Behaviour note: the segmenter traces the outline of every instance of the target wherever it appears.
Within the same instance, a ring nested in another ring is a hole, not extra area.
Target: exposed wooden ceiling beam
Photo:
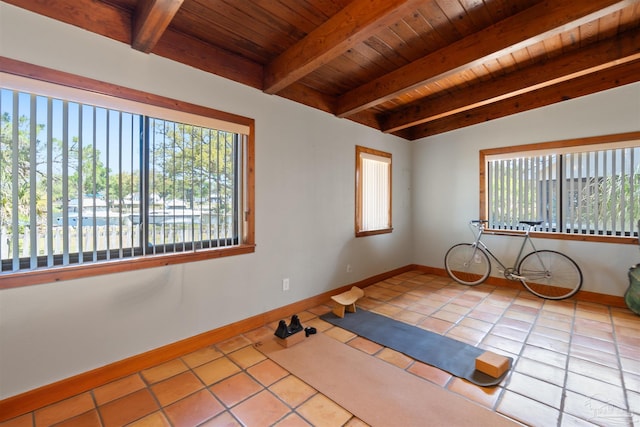
[[[626,33],[552,59],[503,76],[491,81],[478,83],[460,91],[454,97],[450,94],[424,98],[380,118],[382,131],[389,133],[452,115],[548,86],[577,77],[636,60],[640,58],[640,32],[632,30]]]
[[[194,67],[256,88],[261,89],[263,80],[263,69],[261,65],[232,53],[174,31],[169,28],[158,41],[153,52],[159,55]],[[131,43],[132,37],[132,15],[124,9],[114,7],[100,1],[90,0],[2,0],[22,8],[78,27],[127,44]]]
[[[640,81],[640,59],[594,73],[583,76],[511,98],[503,100],[471,110],[452,115],[444,118],[399,131],[393,134],[407,139],[415,140],[515,114],[606,90]]]
[[[3,0],[5,2],[59,21],[73,25],[127,44],[131,42],[131,15],[122,9],[111,6],[105,3],[92,0]]]
[[[300,83],[295,82],[288,86],[278,93],[278,96],[280,96],[313,108],[332,114],[335,108],[336,98],[327,94],[320,92]]]
[[[263,73],[263,66],[246,58],[172,30],[168,29],[153,51],[155,54],[199,69],[258,89],[262,89]]]
[[[519,13],[458,41],[379,78],[369,82],[344,94],[339,98],[336,116],[343,117],[387,101],[407,91],[449,76],[464,69],[526,47],[552,36],[605,16],[632,4],[638,0],[593,0],[581,2],[573,2],[569,0],[548,0],[537,4]]]
[[[265,80],[263,90],[267,93],[274,94],[340,55],[355,45],[371,37],[382,27],[391,25],[416,9],[423,0],[355,0],[343,9],[279,56],[265,67]]]
[[[132,39],[131,44],[134,49],[147,53],[151,51],[167,28],[173,18],[182,4],[184,0],[141,0],[138,4],[133,17],[133,22]]]

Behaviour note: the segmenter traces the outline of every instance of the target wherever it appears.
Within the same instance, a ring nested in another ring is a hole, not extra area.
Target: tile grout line
[[[241,425],[243,424],[232,411],[232,409],[254,397],[264,391],[267,391],[277,399],[281,401],[279,397],[268,388],[270,387],[263,384],[255,377],[248,372],[248,369],[256,365],[261,362],[256,363],[245,368],[241,366],[228,356],[233,353],[249,347],[253,348],[265,356],[265,360],[269,360],[266,355],[256,348],[256,343],[252,340],[246,337],[245,334],[239,334],[249,341],[248,345],[236,349],[228,353],[226,353],[215,344],[216,349],[226,358],[232,363],[242,370],[208,386],[205,383],[205,388],[209,391],[216,400],[220,402],[224,409],[220,414],[217,414],[199,424],[206,423],[219,416],[224,412],[228,412],[230,416]],[[215,394],[210,388],[215,384],[218,384],[239,374],[240,373],[247,375],[263,388],[260,391],[246,396],[242,399],[231,406],[229,406],[219,398]],[[291,410],[276,422],[279,422],[292,412],[294,412],[293,408],[285,402],[282,402]]]
[[[147,381],[141,371],[138,372],[145,383],[148,390],[158,405],[159,410],[171,426],[175,425],[167,413],[166,408],[205,390],[225,409],[221,412],[199,423],[199,425],[210,421],[224,412],[229,412],[232,417],[237,420],[227,407],[209,388],[209,387],[194,369],[220,359],[225,358],[238,367],[243,373],[244,369],[228,357],[228,354],[221,350],[218,346],[219,342],[211,345],[222,355],[218,358],[212,359],[193,367],[183,359],[184,355],[172,360],[180,360],[187,368],[186,370],[170,376],[152,384]],[[203,386],[195,391],[184,396],[177,400],[166,405],[162,405],[158,398],[152,389],[153,385],[162,383],[186,372],[190,372]],[[148,414],[132,422],[138,421],[152,414]],[[229,377],[225,377],[218,382],[223,381]],[[159,411],[154,411],[154,413]]]
[[[95,392],[96,388],[93,388],[89,391],[94,404],[94,410],[96,411],[100,425],[101,427],[105,427],[105,423],[103,419],[101,411],[99,410],[99,406],[97,400],[95,396]]]
[[[234,407],[237,406],[255,396],[263,391],[267,391],[290,410],[281,417],[271,425],[276,425],[284,420],[291,414],[295,414],[311,424],[308,420],[298,413],[296,409],[303,405],[320,392],[317,391],[309,396],[309,397],[294,407],[284,400],[269,388],[290,376],[296,377],[287,370],[287,375],[277,380],[268,386],[264,385],[256,378],[248,372],[245,373],[248,375],[260,384],[263,388],[262,390],[247,397],[234,405]],[[257,348],[261,345],[261,342],[257,343],[252,341],[250,345],[262,354],[266,359],[264,360],[270,360],[267,355]],[[236,421],[242,426],[242,422],[231,412],[232,407],[226,410],[229,411]],[[255,366],[255,364],[250,366]]]
[[[516,364],[520,362],[523,359],[528,359],[523,354],[529,340],[537,324],[541,317],[545,305],[549,300],[539,297],[537,298],[543,302],[537,310],[536,314],[527,333],[525,338],[521,340],[522,346],[517,356]],[[563,414],[562,404],[564,399],[566,378],[568,370],[569,354],[567,352],[566,357],[564,374],[565,376],[562,389],[562,395],[560,408],[556,408],[529,396],[523,395],[512,390],[509,391],[548,407],[552,409],[557,409],[559,413],[558,416],[558,425],[560,425],[560,421]],[[497,402],[494,407],[496,411],[504,396],[512,379],[515,369],[515,365],[512,373],[510,373],[504,386],[504,391]],[[512,302],[508,305],[510,307],[517,303],[518,298],[527,299],[520,296],[526,289],[520,291],[512,298]],[[573,301],[572,331],[570,334],[570,340],[573,336],[573,324],[575,317],[576,304]],[[533,377],[532,378],[555,386],[556,385],[544,380]],[[509,308],[506,308],[499,320],[504,318]],[[497,322],[493,324],[495,328]],[[541,348],[547,350],[543,347],[539,347]],[[531,377],[525,374],[521,374],[524,375]]]
[[[489,303],[489,298],[497,288],[493,285],[489,285],[494,288],[489,292],[479,301],[473,307],[464,317],[465,320],[470,313],[474,310],[478,308],[478,306],[485,302]],[[483,338],[478,342],[477,346],[480,346],[483,341],[491,334],[491,331],[496,327],[496,322],[502,318],[507,310],[506,306],[501,314],[495,322],[493,322],[491,327],[484,334]],[[499,401],[501,400],[505,390],[505,387],[501,387],[500,384],[496,385],[502,389],[502,390],[497,397],[495,402],[489,409],[496,411],[497,406]],[[448,390],[449,383],[455,380],[453,376],[446,382],[445,386]],[[469,286],[469,289],[475,288],[475,286],[482,285],[482,283],[477,285]],[[454,281],[458,286],[466,286],[458,283]],[[453,328],[448,328],[447,333],[452,329]],[[462,294],[466,293],[468,290],[465,290]]]
[[[506,414],[499,412],[498,408],[506,393],[507,387],[510,383],[517,363],[521,360],[527,338],[533,329],[533,323],[530,329],[522,343],[522,346],[514,361],[509,373],[504,380],[504,384],[502,387],[502,391],[496,400],[492,408],[496,412],[511,419],[512,417]],[[517,293],[512,297],[510,303],[506,306],[497,320],[493,322],[491,327],[484,338],[481,343],[487,338],[496,327],[499,321],[506,317],[505,315],[511,306],[513,306],[514,302],[519,296],[522,291],[518,289]],[[498,289],[494,286],[494,290],[486,297],[487,299]],[[536,316],[539,316],[539,308]]]
[[[573,300],[573,314],[571,320],[571,327],[569,335],[569,339],[567,353],[564,369],[564,379],[563,383],[561,399],[560,404],[560,414],[559,414],[557,426],[561,427],[563,419],[565,416],[565,406],[567,395],[567,387],[569,370],[569,366],[571,358],[572,350],[572,345],[574,337],[577,312],[577,303]]]
[[[486,302],[496,288],[492,287],[494,288],[483,297],[464,315],[462,319],[455,323],[442,334],[444,337],[448,333],[457,325],[463,320],[468,318],[469,314],[484,302]],[[501,398],[505,388],[498,385],[496,386],[502,389],[496,399],[496,402],[490,407],[487,408],[496,412],[495,407],[497,403]],[[453,298],[448,302],[445,305],[450,303],[454,301],[459,298],[477,285],[473,285],[464,290],[461,294]],[[449,387],[455,380],[455,376],[451,375],[447,382],[443,386],[444,389],[451,391]],[[495,321],[492,326],[488,331],[484,332],[483,338],[478,342],[477,346],[479,346],[486,338],[490,333],[495,326]],[[456,286],[466,286],[453,281],[451,278],[449,283],[455,282]],[[463,396],[459,393],[454,394],[467,398],[467,396]],[[439,310],[445,306],[442,305]]]
[[[633,417],[630,406],[629,401],[629,396],[625,381],[622,362],[620,352],[618,340],[617,333],[613,316],[610,306],[608,306],[607,311],[611,324],[613,341],[616,354],[616,358],[618,365],[618,370],[621,382],[622,390],[624,397],[626,408],[622,409],[625,409],[629,415],[629,421],[633,426]]]
[[[606,307],[608,319],[612,328],[612,339],[611,343],[614,348],[614,355],[616,360],[617,370],[621,381],[619,386],[613,384],[605,379],[601,379],[578,372],[572,372],[567,366],[566,373],[567,381],[570,373],[581,376],[616,387],[622,391],[624,400],[624,405],[628,407],[628,395],[624,384],[624,371],[623,369],[616,336],[614,323],[611,316],[610,317],[611,306],[605,305],[602,306]],[[589,396],[581,390],[577,391],[569,390],[573,393],[599,402],[617,409],[626,410],[625,408],[621,408],[612,403],[600,401],[594,397],[594,395]],[[604,362],[594,361],[592,363],[609,368]],[[573,321],[578,321],[578,304],[576,304],[576,314]],[[575,335],[584,336],[572,331],[570,338],[572,341]],[[584,320],[590,321],[589,320],[600,323],[605,323],[601,321],[593,319],[585,318]],[[583,360],[591,363],[591,361],[576,355],[576,359]],[[606,351],[600,351],[606,354],[612,354]],[[602,341],[599,338],[595,337],[594,340]],[[599,413],[594,412],[596,419]],[[573,348],[571,348],[569,352],[573,353]],[[626,414],[630,414],[629,409]],[[632,417],[627,420],[632,421]],[[576,417],[583,419],[579,416]]]
[[[455,322],[447,322],[452,324],[445,331],[439,334],[444,336],[451,331],[465,319],[467,319],[470,313],[474,310],[481,304],[487,300],[496,289],[494,286],[491,291],[486,293],[480,300],[470,307],[468,306],[462,306],[468,309],[467,313],[463,315]],[[443,310],[449,312],[444,308],[449,304],[454,303],[471,289],[475,286],[470,286],[466,289],[460,284],[456,282],[455,286],[459,287],[460,293],[454,296],[449,297],[448,301],[443,301],[428,317],[437,312]],[[448,379],[443,385],[436,384],[444,390],[451,392],[464,398],[469,399],[469,397],[453,391],[448,388],[455,380],[455,376],[450,374]],[[497,386],[502,390],[494,405],[486,408],[493,410],[504,391],[504,387]],[[486,331],[478,331],[485,334],[478,344],[482,342],[490,332],[493,327]],[[511,302],[504,309],[502,315],[497,319],[500,319],[512,304],[513,298],[511,298]],[[438,291],[445,289],[451,281],[439,288]],[[479,402],[474,402],[485,407],[487,407]],[[404,371],[414,364],[411,363]],[[452,312],[452,313],[459,314],[459,313]]]
[[[274,422],[272,426],[276,425],[292,414],[295,414],[309,424],[313,426],[313,423],[297,410],[310,401],[315,397],[323,394],[282,367],[288,374],[268,386],[264,386],[259,380],[247,372],[254,379],[270,393],[279,401],[283,403],[290,411]],[[278,383],[288,377],[292,377],[296,378],[309,387],[314,391],[308,397],[295,406],[291,405],[270,389],[270,387]],[[267,360],[272,360],[258,348],[261,343],[252,342],[251,346],[265,356]],[[345,423],[358,418],[353,414],[344,408],[336,402],[333,402],[338,406],[339,406],[351,415],[350,419]],[[305,321],[307,322],[314,319],[319,319],[320,316],[307,310],[304,310],[314,315]],[[242,423],[233,415],[240,425]],[[243,402],[249,399],[249,397],[241,401]],[[239,405],[242,402],[238,402],[235,406]],[[255,393],[252,397],[259,393]]]
[[[165,413],[164,408],[160,402],[158,398],[151,388],[152,384],[149,383],[144,376],[140,370],[138,373],[146,385],[146,387],[151,395],[158,406],[159,410],[170,425],[172,427],[174,427],[174,424],[169,416]],[[157,382],[156,384],[160,383],[176,376],[181,374],[176,374],[176,375],[169,377]],[[152,414],[157,411],[155,411],[150,414],[145,415],[137,420],[131,422],[139,421],[148,416]],[[182,356],[177,358],[183,363]],[[190,370],[190,368],[185,362],[185,364]],[[195,376],[199,379],[200,381],[199,377]]]

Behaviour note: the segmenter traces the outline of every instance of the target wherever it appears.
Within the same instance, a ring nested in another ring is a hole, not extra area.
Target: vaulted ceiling
[[[9,3],[131,45],[133,49],[165,57],[293,101],[408,139],[412,140],[635,82],[640,80],[640,0],[172,0],[4,0]]]

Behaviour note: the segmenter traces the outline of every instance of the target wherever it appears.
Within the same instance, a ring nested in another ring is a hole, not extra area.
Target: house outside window
[[[3,73],[0,94],[0,276],[51,269],[97,266],[102,262],[149,257],[178,253],[185,256],[164,263],[187,262],[189,256],[196,260],[252,251],[253,239],[252,205],[253,149],[252,120],[184,103],[179,110],[92,92]],[[142,93],[146,97],[169,104],[178,102]],[[139,97],[141,92],[122,91]]]
[[[631,133],[498,149],[481,150],[481,177],[484,193],[481,197],[481,208],[492,229],[518,229],[520,220],[542,220],[538,230],[557,235],[631,238],[638,235],[638,222],[640,218],[640,132]]]
[[[392,232],[392,218],[391,214],[392,202],[391,186],[392,180],[392,155],[388,153],[356,145],[356,217],[355,232],[357,237]]]

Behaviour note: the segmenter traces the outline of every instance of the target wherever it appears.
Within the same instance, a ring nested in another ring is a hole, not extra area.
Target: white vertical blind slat
[[[34,231],[38,229],[37,218],[37,198],[36,187],[37,169],[36,167],[37,163],[36,152],[38,135],[37,134],[37,111],[36,96],[32,94],[30,97],[30,119],[29,142],[29,190],[29,229]],[[30,264],[31,268],[37,268],[38,244],[38,237],[37,232],[30,232]]]
[[[14,201],[19,201],[19,191],[17,181],[19,178],[19,152],[20,148],[19,131],[19,94],[14,91],[13,102],[13,116],[12,127],[13,131],[12,156],[12,174],[13,180],[12,187],[12,197]],[[19,203],[15,202],[12,206],[12,223],[13,237],[12,241],[13,263],[13,270],[16,271],[20,268],[19,260],[20,254],[20,235],[14,231],[19,230]]]

